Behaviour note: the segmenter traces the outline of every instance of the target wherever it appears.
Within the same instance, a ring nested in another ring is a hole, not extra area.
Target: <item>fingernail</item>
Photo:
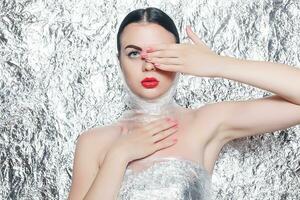
[[[148,57],[147,53],[143,52],[141,54],[142,57],[147,58]]]
[[[166,119],[169,123],[170,122],[178,123],[178,120],[170,118],[171,117],[167,117]]]
[[[149,47],[145,50],[148,52],[151,52],[155,50],[151,47]]]
[[[158,63],[154,63],[155,66],[160,66],[160,64]]]
[[[174,137],[173,142],[177,142],[178,140],[179,139],[175,138]]]
[[[168,117],[166,117],[166,121],[171,121],[172,119]]]
[[[174,119],[171,119],[172,122],[177,123],[178,123],[178,120]]]

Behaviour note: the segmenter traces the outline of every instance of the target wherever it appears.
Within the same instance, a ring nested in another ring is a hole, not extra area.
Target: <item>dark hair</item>
[[[120,42],[120,36],[124,29],[128,24],[133,23],[144,22],[155,23],[162,26],[163,27],[174,35],[176,40],[176,43],[180,43],[179,35],[176,27],[173,21],[166,13],[159,9],[154,7],[148,7],[144,9],[137,9],[133,11],[130,12],[123,20],[119,28],[117,35],[117,46],[118,56],[120,56],[119,52],[121,47]]]

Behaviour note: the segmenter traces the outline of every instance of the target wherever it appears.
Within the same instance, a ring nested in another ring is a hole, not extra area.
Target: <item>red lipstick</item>
[[[141,84],[146,88],[153,88],[157,86],[159,82],[156,78],[152,77],[147,77],[141,81]]]

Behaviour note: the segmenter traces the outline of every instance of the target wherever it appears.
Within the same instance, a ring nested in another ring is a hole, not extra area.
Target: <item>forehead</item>
[[[170,43],[174,43],[176,42],[175,37],[172,33],[168,31],[161,26],[157,24],[153,23],[131,23],[125,27],[121,35],[120,41],[121,43],[121,48],[124,49],[127,45],[132,44],[136,45],[142,48],[146,48],[152,44]]]

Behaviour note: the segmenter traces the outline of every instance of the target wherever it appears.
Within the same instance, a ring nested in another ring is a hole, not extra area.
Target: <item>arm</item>
[[[279,94],[263,98],[245,101],[229,102],[222,102],[215,106],[217,110],[221,110],[219,123],[221,123],[219,132],[221,138],[228,138],[233,139],[255,135],[287,128],[295,125],[300,124],[300,92],[299,88],[300,82],[300,70],[295,67],[277,63],[240,60],[229,57],[224,57],[222,65],[217,72],[218,76],[246,83]]]
[[[117,153],[109,152],[108,153],[105,157],[104,162],[101,167],[97,174],[96,178],[94,180],[92,185],[89,190],[87,194],[85,195],[84,200],[97,200],[101,197],[103,199],[110,200],[114,200],[116,199],[120,189],[123,178],[128,162],[124,159],[120,158],[120,155],[117,155]]]
[[[245,137],[251,136],[288,128],[296,125],[300,124],[300,105],[297,105],[290,102],[277,95],[268,96],[268,97],[245,101],[227,102],[221,102],[215,105],[217,110],[222,111],[221,118],[222,118],[220,128],[219,134],[220,138],[230,138],[230,140]]]
[[[212,130],[210,135],[205,135],[208,141],[212,141],[217,144],[216,146],[220,148],[229,141],[236,139],[265,133],[288,128],[300,124],[300,106],[287,101],[278,95],[268,96],[268,97],[245,101],[226,101],[208,104],[199,108],[195,109],[195,124],[198,125],[205,124],[205,128]]]
[[[105,155],[118,133],[117,128],[113,128],[112,126],[102,126],[104,127],[93,128],[85,132],[80,135],[76,144],[74,159],[71,188],[69,194],[68,200],[82,200],[91,187],[93,182],[98,175],[100,170],[99,169],[103,170],[102,165],[108,160],[108,156]],[[101,187],[97,189],[102,190]],[[106,167],[109,164],[105,164]]]
[[[217,77],[221,77],[245,83],[277,94],[277,95],[267,98],[243,102],[223,102],[208,106],[205,106],[213,116],[216,129],[210,138],[217,138],[222,144],[230,139],[235,138],[248,136],[264,132],[277,130],[299,124],[300,93],[299,87],[300,83],[300,69],[283,64],[263,61],[253,61],[238,59],[231,57],[217,55],[207,47],[190,28],[186,31],[195,44],[161,44],[151,45],[152,49],[148,56],[147,60],[151,62],[158,63],[157,67],[163,70],[170,71],[175,71],[190,74],[196,76]],[[197,114],[196,123],[201,123],[201,114],[203,109],[196,109]]]
[[[257,61],[237,59],[232,57],[222,56],[222,58],[217,62],[219,62],[218,66],[215,70],[216,76],[225,78],[237,81],[251,85],[262,89],[267,90],[280,96],[284,99],[293,103],[300,105],[300,68],[294,67],[284,64],[262,61]]]

